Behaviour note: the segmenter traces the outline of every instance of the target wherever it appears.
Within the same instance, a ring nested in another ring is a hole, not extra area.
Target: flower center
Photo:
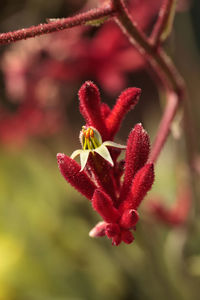
[[[102,143],[102,139],[100,134],[95,128],[91,127],[89,127],[83,126],[81,131],[80,134],[80,138],[83,149],[84,150],[93,150],[99,147]]]

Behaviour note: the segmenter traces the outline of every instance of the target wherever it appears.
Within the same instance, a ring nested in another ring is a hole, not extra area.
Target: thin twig
[[[143,32],[140,31],[134,23],[130,16],[126,7],[123,0],[112,0],[115,7],[118,12],[116,19],[119,25],[127,36],[132,44],[140,51],[147,60],[163,84],[167,95],[167,102],[164,114],[161,119],[158,132],[153,145],[150,157],[150,161],[155,162],[159,156],[160,152],[164,145],[169,134],[171,124],[178,108],[181,100],[184,95],[185,89],[185,85],[183,80],[181,76],[176,69],[172,61],[160,46],[157,50],[150,42]]]
[[[147,60],[150,64],[153,69],[157,74],[162,81],[165,86],[170,90],[175,91],[180,98],[183,96],[185,87],[184,82],[181,76],[175,67],[173,63],[169,57],[161,48],[155,49],[141,30],[137,26],[132,19],[125,5],[123,0],[113,0],[113,4],[116,9],[118,13],[116,17],[117,22],[129,39],[129,40]]]
[[[173,120],[179,106],[179,102],[178,97],[176,93],[170,91],[170,92],[167,93],[167,102],[163,116],[159,126],[155,140],[152,147],[152,151],[151,152],[149,161],[153,162],[154,163],[157,159],[165,143],[170,131],[172,120]]]
[[[107,7],[102,7],[94,9],[92,9],[86,12],[78,14],[72,17],[59,19],[48,23],[41,24],[27,28],[16,30],[18,31],[9,32],[0,34],[0,44],[6,44],[29,38],[32,38],[41,35],[63,30],[69,28],[85,24],[90,21],[99,19],[100,18],[108,16],[112,17],[115,13],[114,9],[110,6],[105,6]]]

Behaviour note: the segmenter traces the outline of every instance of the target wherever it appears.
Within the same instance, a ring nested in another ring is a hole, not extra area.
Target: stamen
[[[96,148],[98,147],[97,143],[96,143],[94,138],[92,137],[91,136],[91,141],[93,144],[95,149]]]
[[[87,139],[85,138],[83,149],[86,150],[87,144]]]
[[[94,132],[92,128],[89,129],[90,135],[90,137],[93,138],[94,136]]]
[[[86,139],[89,139],[90,135],[90,129],[89,128],[85,131],[85,135]]]

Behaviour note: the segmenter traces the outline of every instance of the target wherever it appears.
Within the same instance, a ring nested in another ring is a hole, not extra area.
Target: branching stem
[[[108,16],[111,17],[115,14],[113,7],[109,6],[105,6],[107,7],[101,7],[96,9],[92,9],[86,12],[78,14],[72,17],[59,19],[48,23],[41,24],[27,28],[17,30],[12,32],[2,33],[0,35],[0,44],[7,44],[13,42],[15,42],[21,40],[35,37],[41,35],[63,30],[69,28],[75,27],[76,26],[83,25],[92,20],[96,20],[100,18]]]
[[[160,123],[159,129],[154,142],[152,149],[151,157],[151,161],[155,162],[168,136],[172,122],[180,103],[180,101],[183,97],[185,92],[185,86],[184,81],[171,60],[161,47],[156,48],[144,34],[144,33],[139,30],[129,14],[123,0],[113,0],[113,4],[117,12],[116,20],[117,22],[129,39],[130,41],[147,60],[163,84],[166,92],[167,98],[166,96],[167,102],[163,116]],[[162,33],[161,27],[156,34],[156,39],[159,39],[158,32]]]

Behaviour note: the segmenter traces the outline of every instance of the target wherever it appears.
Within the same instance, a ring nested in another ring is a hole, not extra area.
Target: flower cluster
[[[139,218],[137,209],[145,195],[150,190],[154,180],[154,168],[152,163],[147,163],[150,149],[150,143],[148,134],[143,128],[141,124],[137,124],[130,133],[128,139],[126,147],[112,141],[119,128],[123,118],[127,112],[137,104],[142,90],[135,88],[129,88],[122,92],[112,110],[106,104],[101,102],[99,91],[94,83],[88,81],[84,83],[79,92],[80,106],[80,111],[86,122],[81,131],[80,138],[83,149],[77,150],[69,157],[62,153],[57,154],[58,165],[61,173],[67,181],[92,202],[93,209],[103,217],[103,222],[98,223],[90,232],[90,236],[95,237],[102,236],[106,236],[112,240],[112,244],[117,245],[122,241],[128,244],[134,240],[131,230],[134,230]],[[120,152],[126,148],[125,160],[117,160]],[[80,154],[81,166],[72,158]]]

